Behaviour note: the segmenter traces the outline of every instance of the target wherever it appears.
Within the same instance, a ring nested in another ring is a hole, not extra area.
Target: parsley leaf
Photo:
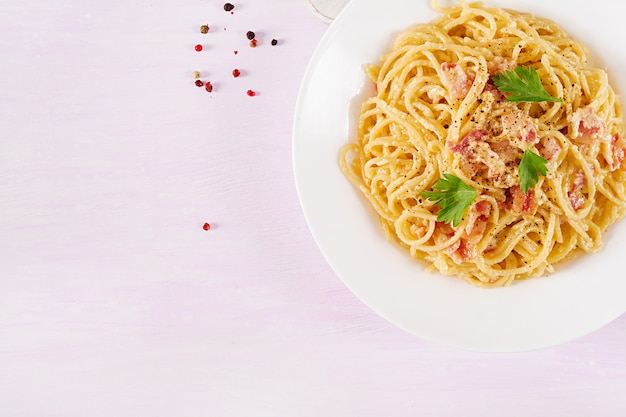
[[[444,173],[443,178],[439,178],[433,187],[434,191],[424,191],[420,194],[433,202],[442,209],[438,213],[437,221],[442,221],[446,223],[452,222],[454,227],[458,226],[466,210],[471,204],[478,194],[478,192],[466,184],[459,178],[454,175],[448,173]]]
[[[541,102],[545,101],[556,102],[562,102],[561,99],[553,97],[544,89],[539,76],[534,68],[527,66],[518,66],[512,71],[509,70],[491,77],[494,83],[501,92],[512,93],[507,96],[505,101],[522,102]]]
[[[531,188],[538,182],[538,173],[545,177],[548,171],[547,166],[548,161],[539,155],[528,149],[526,149],[523,154],[518,170],[520,181],[521,190],[526,194],[530,188]]]

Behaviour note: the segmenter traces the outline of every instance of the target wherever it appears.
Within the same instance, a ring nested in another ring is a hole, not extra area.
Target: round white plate
[[[399,327],[422,338],[446,345],[474,351],[499,352],[523,351],[556,345],[589,334],[626,312],[626,274],[624,270],[622,248],[626,248],[626,219],[613,226],[605,238],[605,246],[600,253],[585,256],[565,266],[549,277],[523,281],[506,288],[484,289],[474,287],[456,278],[424,272],[424,266],[395,244],[386,240],[372,209],[344,177],[338,165],[338,153],[341,146],[354,138],[354,130],[360,102],[372,92],[361,68],[362,63],[377,62],[381,54],[387,50],[398,33],[414,23],[430,21],[438,15],[431,9],[430,0],[352,0],[329,27],[309,63],[299,94],[294,119],[293,160],[295,180],[302,207],[313,236],[330,265],[345,284],[370,308]],[[608,69],[611,82],[618,92],[626,91],[626,54],[623,50],[626,29],[614,3],[607,0],[492,0],[484,3],[491,6],[505,7],[553,19],[572,35],[586,43],[599,63]]]

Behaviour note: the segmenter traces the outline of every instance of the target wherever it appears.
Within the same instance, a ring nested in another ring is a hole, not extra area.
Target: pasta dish
[[[626,146],[622,106],[605,70],[589,65],[587,48],[552,21],[534,15],[462,1],[451,7],[443,7],[435,0],[432,7],[441,15],[431,23],[414,25],[399,35],[378,63],[362,66],[375,87],[375,94],[363,102],[359,116],[356,140],[341,147],[339,161],[344,174],[373,207],[388,238],[406,248],[412,256],[426,263],[428,270],[455,276],[481,287],[501,287],[519,280],[549,275],[559,263],[601,250],[607,229],[626,214]]]

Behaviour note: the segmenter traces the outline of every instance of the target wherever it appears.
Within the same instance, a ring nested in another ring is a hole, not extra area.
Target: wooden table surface
[[[362,304],[330,269],[307,228],[294,185],[291,157],[292,123],[299,86],[309,60],[328,25],[313,14],[304,0],[242,0],[228,13],[223,2],[208,0],[110,0],[102,3],[71,0],[1,0],[0,5],[0,373],[0,417],[304,417],[509,416],[617,417],[626,415],[626,315],[585,337],[559,346],[522,353],[488,354],[459,350],[424,341],[393,326]],[[194,70],[214,87],[212,93],[194,85]],[[253,30],[259,45],[252,49],[245,33]],[[199,32],[202,24],[210,25],[208,34]]]

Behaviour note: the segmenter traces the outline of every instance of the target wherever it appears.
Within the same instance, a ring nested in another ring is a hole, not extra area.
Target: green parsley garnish
[[[460,223],[466,210],[471,204],[478,194],[477,191],[466,184],[459,178],[454,175],[448,173],[444,173],[443,178],[439,178],[433,187],[434,191],[424,191],[420,194],[433,202],[441,208],[438,213],[437,221],[442,221],[446,223],[451,223],[455,228]]]
[[[494,83],[501,92],[511,93],[506,97],[506,101],[521,102],[541,102],[545,101],[556,102],[562,102],[561,99],[553,97],[544,89],[539,76],[534,68],[527,66],[518,66],[512,71],[506,71],[491,77]]]
[[[518,170],[520,181],[521,190],[526,194],[530,188],[532,188],[538,181],[538,173],[545,177],[548,171],[547,166],[548,161],[546,159],[530,150],[531,149],[526,149],[523,154]]]

